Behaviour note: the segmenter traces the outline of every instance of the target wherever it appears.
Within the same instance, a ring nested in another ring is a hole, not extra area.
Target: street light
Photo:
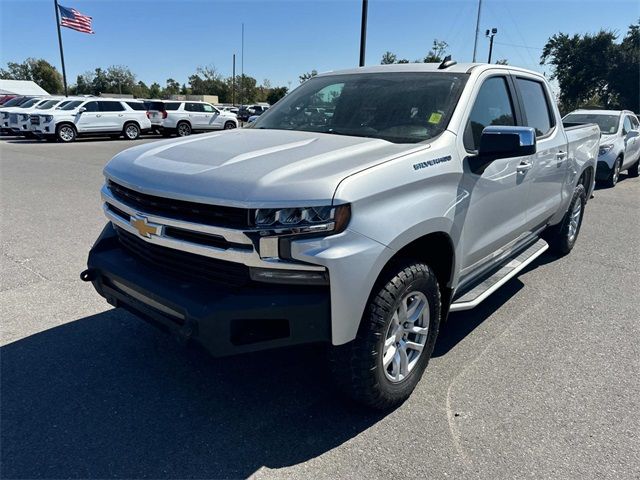
[[[488,58],[488,62],[490,65],[491,61],[492,53],[494,36],[497,34],[497,28],[493,28],[491,29],[487,29],[485,33],[485,36],[490,39],[490,45]]]

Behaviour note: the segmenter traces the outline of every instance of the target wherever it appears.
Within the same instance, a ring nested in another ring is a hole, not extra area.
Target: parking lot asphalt
[[[105,222],[99,198],[103,166],[116,152],[149,139],[134,142],[84,139],[70,145],[0,139],[0,197],[1,209],[0,312],[2,320],[1,372],[1,478],[248,478],[494,478],[640,478],[640,261],[640,179],[622,178],[615,188],[597,190],[588,205],[578,244],[569,256],[559,259],[544,255],[475,310],[453,314],[441,333],[432,362],[410,400],[389,414],[371,413],[341,400],[333,390],[319,348],[298,348],[215,360],[196,348],[183,348],[171,338],[126,313],[112,308],[77,276],[85,266],[87,253]]]

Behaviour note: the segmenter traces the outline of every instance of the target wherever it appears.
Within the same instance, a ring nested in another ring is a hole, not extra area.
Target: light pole
[[[362,5],[361,30],[360,47],[360,51],[359,66],[362,67],[365,65],[366,36],[367,24],[368,0],[363,0]]]
[[[497,33],[497,28],[492,28],[491,30],[487,29],[485,33],[485,35],[490,41],[489,53],[488,58],[488,63],[490,64],[491,62],[493,45],[494,37]]]
[[[476,60],[477,46],[479,31],[480,20],[481,16],[482,0],[478,0],[478,7],[475,33],[474,42],[473,56],[472,60],[475,64]]]

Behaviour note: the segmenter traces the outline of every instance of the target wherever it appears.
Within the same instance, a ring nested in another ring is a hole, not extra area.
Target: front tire
[[[584,214],[584,210],[586,203],[586,192],[583,185],[579,184],[575,188],[573,196],[566,213],[559,225],[549,228],[545,234],[545,237],[550,246],[550,249],[559,256],[567,255],[573,248],[579,234]]]
[[[56,130],[56,136],[57,140],[63,143],[70,143],[76,140],[77,134],[76,130],[72,125],[64,124],[59,126]]]
[[[615,161],[613,167],[609,176],[605,182],[605,185],[610,188],[614,187],[617,184],[622,164],[622,158],[618,157]]]
[[[398,406],[408,398],[421,378],[430,358],[437,338],[440,321],[440,293],[435,275],[428,265],[417,262],[406,262],[392,269],[376,287],[366,309],[356,339],[347,344],[330,348],[329,359],[334,379],[340,388],[352,399],[374,409],[385,410]]]
[[[227,121],[224,125],[224,129],[226,130],[230,129],[234,129],[237,127],[235,123],[231,121]]]

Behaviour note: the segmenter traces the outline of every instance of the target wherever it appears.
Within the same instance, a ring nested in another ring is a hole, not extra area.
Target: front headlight
[[[23,121],[27,121],[29,118],[29,114],[20,114],[20,120]]]
[[[8,119],[9,117],[9,113],[5,112],[2,112],[2,118],[4,119]]]
[[[325,206],[275,209],[257,209],[254,213],[254,225],[261,230],[261,235],[285,235],[308,234],[325,232],[338,233],[345,229],[350,219],[350,206],[346,205],[334,206]]]
[[[47,122],[47,123],[52,121],[53,120],[53,116],[51,115],[46,115],[43,117],[45,122]]]
[[[607,153],[613,148],[613,145],[611,144],[607,144],[609,145],[601,145],[599,148],[599,156],[605,155]]]

